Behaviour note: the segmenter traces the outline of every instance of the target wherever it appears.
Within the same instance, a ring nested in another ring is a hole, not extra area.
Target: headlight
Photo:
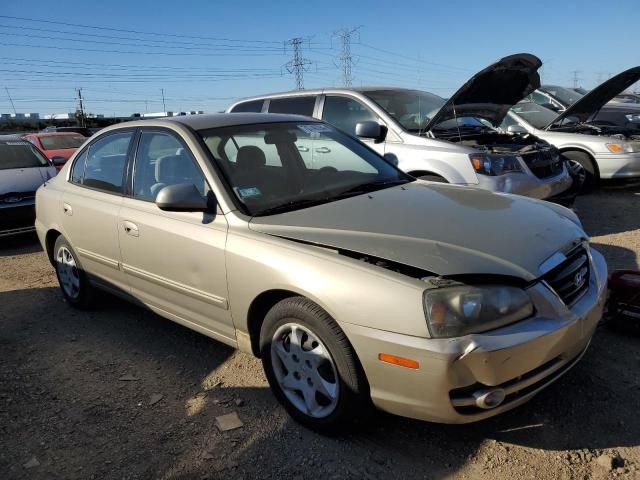
[[[629,114],[625,115],[626,118],[629,122],[640,123],[640,114]]]
[[[478,286],[468,286],[464,285],[425,290],[424,301],[428,324],[431,335],[435,338],[454,337],[490,330],[527,318],[533,314],[534,309],[528,294],[523,290],[517,287],[488,285]]]
[[[620,142],[622,143],[607,143],[606,146],[608,150],[614,153],[633,153],[634,149],[632,145],[628,143],[624,142]]]
[[[517,172],[523,172],[521,165],[516,156],[504,155],[472,154],[468,157],[470,157],[471,162],[474,169],[477,173],[485,175],[498,176],[506,173]]]

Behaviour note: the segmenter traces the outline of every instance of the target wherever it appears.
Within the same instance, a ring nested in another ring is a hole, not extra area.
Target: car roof
[[[325,93],[346,93],[353,92],[362,93],[370,91],[388,90],[399,91],[417,91],[417,89],[389,86],[362,86],[358,87],[333,87],[299,90],[294,90],[257,95],[238,99],[232,104],[248,101],[265,99],[274,97],[289,96],[296,96],[319,95]]]
[[[17,135],[14,135],[9,134],[5,135],[0,135],[0,142],[14,141],[18,141],[22,142],[27,143],[24,139]]]
[[[299,115],[281,114],[257,113],[221,113],[219,114],[204,114],[172,117],[160,119],[154,119],[153,124],[157,123],[174,122],[186,125],[196,130],[200,130],[223,127],[265,123],[307,121],[318,121],[309,117]],[[135,121],[138,127],[151,122],[145,120]]]
[[[43,137],[47,137],[51,136],[55,137],[60,136],[67,136],[82,137],[82,135],[77,132],[64,131],[60,132],[37,132],[28,134],[26,134],[30,136]]]

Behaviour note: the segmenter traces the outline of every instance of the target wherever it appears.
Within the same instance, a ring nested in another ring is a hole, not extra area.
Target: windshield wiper
[[[255,214],[254,216],[262,216],[286,212],[299,209],[301,208],[305,208],[326,203],[332,200],[332,197],[323,197],[321,198],[309,199],[305,199],[295,200],[262,210]]]
[[[356,195],[364,193],[367,193],[385,188],[386,187],[394,186],[411,182],[411,180],[407,179],[397,179],[393,180],[383,180],[372,182],[363,183],[350,188],[339,193],[336,198],[343,198],[347,196]]]

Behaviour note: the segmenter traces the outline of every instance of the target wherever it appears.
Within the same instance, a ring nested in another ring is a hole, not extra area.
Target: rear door
[[[196,329],[204,330],[221,340],[229,342],[236,338],[228,306],[224,251],[227,232],[227,222],[223,213],[173,212],[160,210],[155,203],[156,196],[163,187],[174,184],[194,184],[202,195],[207,195],[210,188],[191,150],[178,134],[167,129],[149,127],[141,129],[133,167],[131,193],[123,202],[117,227],[122,255],[122,267],[134,296],[159,313]]]
[[[89,274],[91,279],[127,293],[128,288],[124,275],[120,268],[120,252],[118,234],[118,216],[123,199],[127,163],[130,158],[135,129],[112,131],[95,140],[77,157],[72,167],[71,176],[63,197],[63,206],[62,225],[65,235],[78,255],[83,269]]]

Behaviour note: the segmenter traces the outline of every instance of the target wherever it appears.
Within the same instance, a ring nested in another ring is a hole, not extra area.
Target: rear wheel
[[[56,240],[53,253],[56,273],[64,298],[72,305],[79,308],[85,308],[89,306],[92,296],[92,288],[84,272],[80,267],[75,253],[70,245],[61,234]]]
[[[581,192],[587,192],[593,190],[597,184],[598,180],[598,173],[595,164],[592,159],[587,153],[576,151],[570,151],[561,153],[569,160],[570,167],[575,174],[581,178],[585,177],[581,187]]]
[[[268,312],[261,329],[260,348],[264,370],[275,396],[295,420],[309,428],[325,433],[332,433],[346,428],[371,409],[366,379],[355,353],[343,332],[331,317],[317,305],[303,297],[293,297],[281,301]]]

